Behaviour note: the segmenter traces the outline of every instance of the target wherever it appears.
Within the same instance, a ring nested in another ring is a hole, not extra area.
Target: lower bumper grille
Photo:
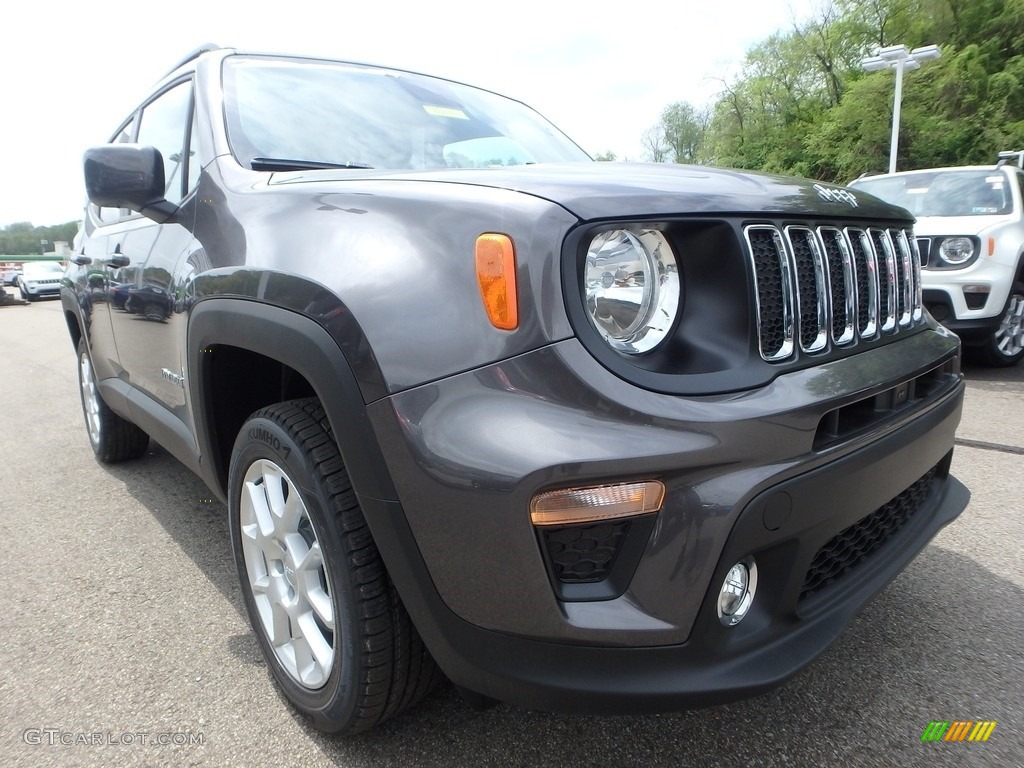
[[[817,552],[807,572],[800,596],[801,601],[831,583],[875,552],[903,527],[920,508],[928,496],[937,473],[937,467],[933,469],[889,502],[836,535]]]
[[[563,583],[581,583],[601,581],[607,577],[629,527],[629,521],[615,523],[605,523],[583,526],[571,526],[549,529],[544,532],[544,538],[556,578]]]

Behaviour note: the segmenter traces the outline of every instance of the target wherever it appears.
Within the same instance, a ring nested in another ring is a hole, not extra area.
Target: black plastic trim
[[[104,400],[114,411],[135,424],[175,457],[180,462],[196,474],[200,473],[200,457],[193,436],[185,424],[163,405],[124,380],[115,378],[99,380],[98,384]]]
[[[188,387],[195,423],[197,442],[204,458],[202,475],[212,489],[225,494],[226,467],[222,466],[211,429],[210,370],[201,351],[219,345],[229,345],[264,355],[290,367],[306,378],[323,404],[347,469],[357,492],[372,497],[395,500],[397,495],[368,417],[359,385],[345,355],[329,332],[310,318],[280,307],[245,299],[217,298],[200,301],[193,309],[189,325],[187,348]]]
[[[628,527],[604,578],[592,581],[564,582],[559,579],[544,535],[552,529],[572,528],[576,526],[536,527],[538,541],[551,584],[557,597],[566,602],[605,600],[618,598],[626,591],[647,546],[654,528],[657,514],[609,520],[604,524],[626,524]],[[578,527],[589,527],[585,524]]]
[[[923,293],[923,301],[929,312],[938,315],[943,326],[957,335],[966,344],[980,344],[989,341],[1000,325],[1002,317],[1002,312],[987,318],[956,319],[953,303],[947,291],[940,289],[925,289]]]

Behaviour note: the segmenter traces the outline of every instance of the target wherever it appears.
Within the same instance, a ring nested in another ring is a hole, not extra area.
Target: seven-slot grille
[[[914,326],[923,319],[920,276],[920,257],[914,235],[904,228],[801,226],[750,225],[744,231],[755,279],[760,354],[766,361],[781,361],[791,357],[798,348],[807,354],[827,350],[830,345],[844,346]]]

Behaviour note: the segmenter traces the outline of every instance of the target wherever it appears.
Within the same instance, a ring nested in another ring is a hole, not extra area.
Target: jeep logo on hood
[[[820,184],[814,184],[813,187],[817,192],[820,198],[829,202],[843,202],[857,208],[858,203],[855,195],[847,190],[835,188],[826,187]]]

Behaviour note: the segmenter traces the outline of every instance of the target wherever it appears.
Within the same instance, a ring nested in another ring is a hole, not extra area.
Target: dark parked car
[[[89,203],[79,252],[63,296],[91,447],[105,463],[141,456],[152,435],[225,500],[243,599],[271,670],[286,697],[321,729],[351,733],[370,728],[421,700],[442,672],[477,705],[495,699],[540,709],[589,712],[654,712],[728,701],[777,687],[827,648],[855,616],[967,503],[969,493],[949,472],[963,393],[958,341],[922,308],[918,254],[908,213],[865,194],[789,178],[694,167],[597,163],[530,108],[486,91],[408,72],[339,62],[210,49],[184,60],[84,163]],[[96,268],[115,286],[133,269],[177,297],[165,323],[145,323],[104,301],[80,302]]]
[[[163,321],[172,314],[174,307],[174,298],[162,285],[146,284],[138,287],[133,286],[128,289],[124,309],[130,313],[140,315],[152,321]]]

